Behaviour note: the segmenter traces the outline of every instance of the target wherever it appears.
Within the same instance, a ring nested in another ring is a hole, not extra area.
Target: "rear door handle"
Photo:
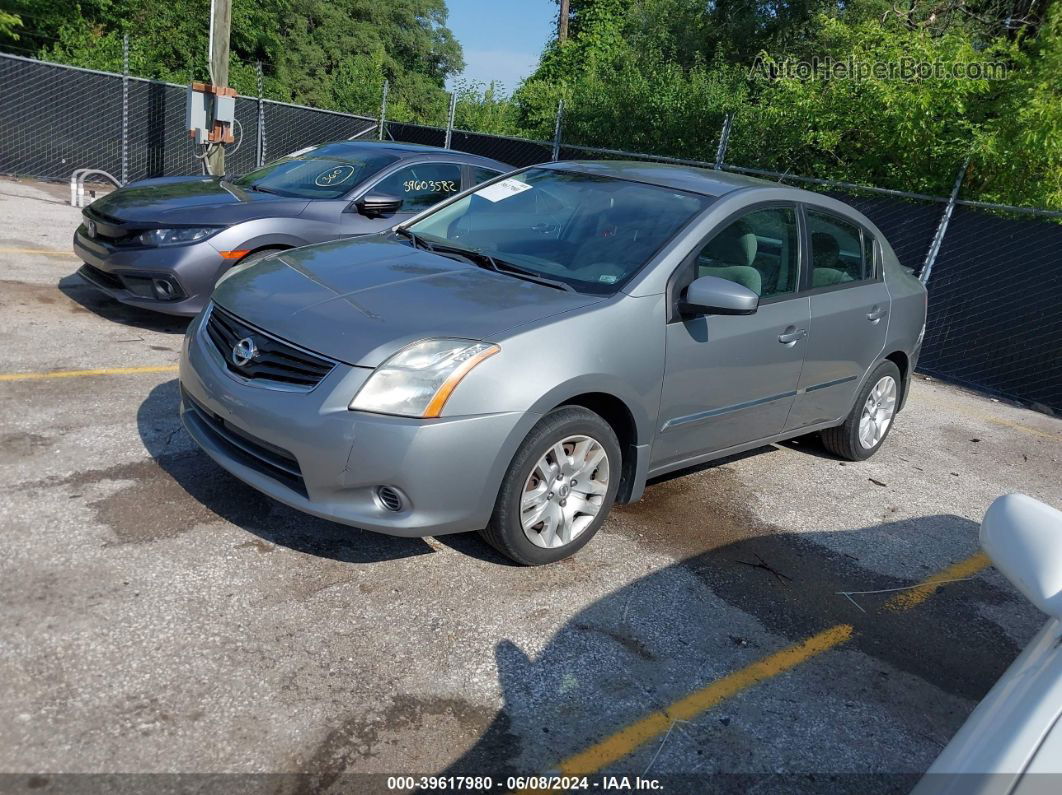
[[[882,307],[874,307],[867,315],[867,319],[874,323],[878,322],[887,315],[888,311],[887,307]]]
[[[791,326],[784,332],[778,336],[778,342],[791,346],[807,335],[806,329],[796,329]]]

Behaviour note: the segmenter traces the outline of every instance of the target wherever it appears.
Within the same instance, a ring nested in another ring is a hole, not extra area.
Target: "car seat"
[[[846,271],[840,259],[840,248],[836,239],[832,234],[821,232],[815,232],[811,235],[813,258],[812,287],[821,287],[854,280]]]
[[[705,246],[698,257],[697,266],[697,276],[714,276],[735,282],[751,290],[759,296],[762,292],[762,275],[753,265],[759,246],[755,235],[743,222],[738,221],[725,229]]]

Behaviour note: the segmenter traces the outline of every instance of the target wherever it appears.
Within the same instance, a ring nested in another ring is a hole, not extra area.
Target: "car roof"
[[[392,141],[378,141],[353,139],[328,142],[318,146],[341,147],[348,149],[352,152],[364,152],[369,151],[390,154],[404,160],[418,157],[443,154],[463,162],[479,162],[496,164],[505,167],[505,170],[511,170],[512,166],[496,160],[475,154],[433,146],[411,143]]]
[[[749,176],[687,165],[627,160],[597,160],[593,161],[563,161],[542,164],[538,167],[554,168],[635,181],[715,197],[719,197],[737,190],[760,187],[779,188],[789,187],[778,183]],[[791,188],[795,195],[808,193],[797,188]]]

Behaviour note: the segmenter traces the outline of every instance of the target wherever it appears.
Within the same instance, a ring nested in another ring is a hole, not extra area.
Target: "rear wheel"
[[[899,404],[900,390],[900,374],[896,365],[890,361],[884,361],[876,367],[860,391],[851,412],[842,425],[822,431],[821,436],[824,446],[834,454],[852,461],[865,460],[875,453],[889,433]]]
[[[611,427],[598,415],[584,407],[568,406],[552,411],[536,424],[519,448],[504,478],[491,520],[481,534],[491,545],[513,560],[524,565],[540,565],[570,556],[587,543],[597,531],[614,503],[621,471],[621,455],[618,441]]]

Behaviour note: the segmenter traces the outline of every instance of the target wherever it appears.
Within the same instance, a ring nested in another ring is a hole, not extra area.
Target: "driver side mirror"
[[[760,297],[755,292],[735,282],[715,276],[703,276],[691,282],[679,303],[679,310],[684,317],[712,314],[743,315],[756,313]]]
[[[395,213],[399,211],[403,204],[403,198],[391,195],[379,193],[370,193],[355,201],[354,205],[358,212],[368,218],[374,218]]]

